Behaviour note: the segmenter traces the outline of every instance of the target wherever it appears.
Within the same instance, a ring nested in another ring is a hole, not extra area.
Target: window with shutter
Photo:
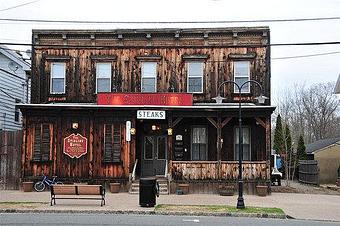
[[[49,161],[50,159],[51,136],[50,131],[50,124],[36,124],[34,130],[34,134],[33,157],[33,161]]]
[[[105,124],[104,127],[104,147],[103,162],[107,162],[120,163],[121,161],[121,126],[118,124]]]

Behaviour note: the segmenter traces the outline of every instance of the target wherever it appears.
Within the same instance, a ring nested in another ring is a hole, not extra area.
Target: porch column
[[[271,120],[269,115],[268,117],[266,117],[265,127],[266,141],[266,153],[267,171],[267,179],[270,179],[270,168],[271,150]]]

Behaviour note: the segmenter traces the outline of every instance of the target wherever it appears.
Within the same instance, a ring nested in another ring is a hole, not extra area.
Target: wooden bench
[[[55,205],[56,203],[55,199],[86,199],[97,200],[101,200],[101,206],[105,205],[105,190],[103,186],[101,185],[55,185],[51,186],[51,206]],[[101,197],[85,197],[88,196],[97,196],[99,195]],[[69,197],[64,197],[67,196]]]

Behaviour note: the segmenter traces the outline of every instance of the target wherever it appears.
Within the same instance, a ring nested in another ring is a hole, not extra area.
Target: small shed
[[[336,138],[331,138],[317,141],[306,146],[306,151],[309,159],[313,159],[318,162],[319,172],[319,180],[320,184],[334,184],[338,177],[338,170],[340,166],[340,137],[334,137]]]

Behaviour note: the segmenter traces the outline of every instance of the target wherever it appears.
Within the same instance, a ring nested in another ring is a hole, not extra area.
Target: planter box
[[[233,185],[219,185],[219,194],[222,196],[233,196],[235,192],[235,186]]]
[[[258,185],[257,184],[256,189],[258,196],[266,196],[268,193],[268,186],[264,185]]]
[[[120,183],[110,183],[110,192],[113,193],[118,193],[120,190]]]
[[[189,192],[189,184],[178,184],[178,189],[182,191],[184,195],[185,194],[188,194]]]
[[[23,190],[25,192],[32,192],[33,188],[33,182],[22,182]]]

